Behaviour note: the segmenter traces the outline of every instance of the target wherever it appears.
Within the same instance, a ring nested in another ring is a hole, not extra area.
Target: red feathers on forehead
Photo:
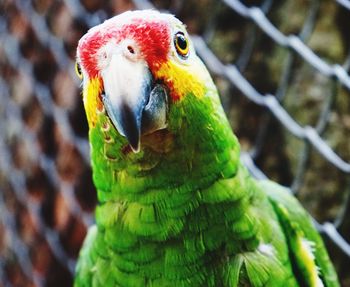
[[[104,45],[111,41],[115,42],[116,44],[126,39],[133,39],[138,44],[142,54],[152,72],[161,63],[167,59],[170,48],[170,29],[168,24],[164,21],[156,21],[141,19],[136,19],[130,23],[123,25],[118,25],[112,21],[106,22],[100,26],[92,30],[85,35],[79,43],[79,55],[81,63],[91,78],[95,77],[99,74],[96,55],[98,50]]]

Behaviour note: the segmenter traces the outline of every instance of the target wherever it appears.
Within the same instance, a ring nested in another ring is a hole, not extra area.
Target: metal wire
[[[307,159],[310,152],[308,146],[310,145],[335,167],[350,175],[350,164],[340,158],[320,136],[325,129],[332,101],[335,99],[336,91],[329,96],[329,100],[325,102],[323,112],[320,116],[318,124],[315,128],[309,126],[301,127],[285,110],[278,100],[282,96],[269,95],[262,95],[249,83],[239,71],[235,65],[225,65],[221,63],[208,47],[201,37],[193,37],[197,51],[212,72],[225,77],[249,99],[258,105],[266,107],[279,122],[292,134],[296,137],[306,141],[305,147],[300,158],[301,163],[298,168],[299,174],[304,174]],[[242,16],[250,18],[253,21],[273,40],[280,45],[286,47],[290,48],[318,71],[329,77],[335,77],[337,81],[350,90],[350,79],[345,69],[337,64],[331,66],[325,62],[310,50],[302,41],[304,37],[288,36],[283,35],[278,29],[274,27],[266,17],[262,10],[256,7],[250,8],[244,6],[241,2],[233,0],[223,0],[229,7]],[[346,254],[350,256],[350,244],[346,242],[332,223],[327,222],[323,224],[317,224],[318,229],[323,232],[332,239],[337,246]],[[264,174],[254,163],[249,154],[245,153],[242,158],[247,167],[249,168],[253,175],[260,179],[267,179]],[[296,190],[298,188],[291,186],[292,190]],[[337,226],[341,225],[341,222],[337,221]],[[313,14],[310,18],[314,18]]]
[[[100,23],[113,13],[111,7],[90,7],[83,1],[65,0],[53,7],[41,6],[40,1],[15,0],[0,5],[0,204],[0,286],[67,286],[72,284],[76,257],[88,226],[93,222],[92,210],[96,199],[85,194],[92,184],[89,163],[89,145],[86,139],[87,128],[82,127],[85,120],[77,101],[58,97],[55,84],[79,98],[79,82],[74,80],[74,55],[69,50],[75,48],[79,34],[62,35],[54,29],[65,21],[53,24],[57,16],[70,21],[75,33],[84,33],[86,29]],[[250,150],[242,153],[241,159],[256,179],[268,179],[266,171],[261,170],[256,163],[257,159],[263,152],[272,123],[276,121],[293,137],[301,140],[303,146],[298,153],[298,161],[290,188],[296,195],[304,183],[312,152],[316,151],[328,164],[330,168],[350,175],[350,163],[335,152],[324,137],[340,89],[350,90],[350,50],[344,63],[328,63],[309,47],[307,43],[315,28],[321,2],[317,0],[311,1],[300,33],[296,35],[285,35],[270,21],[268,15],[273,9],[274,0],[266,0],[258,7],[249,7],[237,0],[222,0],[220,5],[244,18],[248,27],[240,50],[234,63],[223,63],[209,47],[215,33],[214,20],[209,22],[201,34],[192,36],[197,52],[212,74],[225,79],[248,100],[264,110],[264,116],[258,128],[258,133]],[[321,74],[329,80],[329,92],[325,92],[322,108],[315,125],[301,125],[283,105],[294,74],[294,67],[300,59],[312,67],[314,74]],[[275,93],[261,93],[245,74],[256,48],[258,40],[263,34],[276,45],[286,49],[286,55]],[[340,231],[350,213],[350,187],[348,176],[347,185],[343,192],[343,202],[332,222],[315,222],[316,226],[343,255],[350,257],[350,245]],[[186,6],[186,1],[170,1],[168,9],[177,14]],[[155,8],[153,2],[144,0],[133,0],[133,5],[139,9]],[[341,9],[350,9],[350,2],[346,0],[337,0],[333,2]],[[50,260],[39,256],[39,250],[46,250]],[[59,74],[68,75],[65,81],[57,80]],[[41,61],[45,62],[45,70],[40,72]],[[20,19],[15,24],[13,19]]]

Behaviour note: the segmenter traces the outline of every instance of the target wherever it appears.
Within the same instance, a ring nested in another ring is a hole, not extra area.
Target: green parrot
[[[269,181],[258,181],[252,178],[240,160],[240,147],[221,105],[217,90],[206,68],[198,57],[183,24],[173,16],[149,10],[122,13],[89,30],[78,43],[76,70],[82,80],[83,100],[89,126],[93,178],[98,194],[98,205],[96,209],[96,224],[90,228],[79,256],[76,272],[75,286],[119,286],[123,287],[152,286],[225,286],[229,287],[240,286],[289,286],[328,287],[339,286],[338,279],[323,243],[309,216],[287,189]]]

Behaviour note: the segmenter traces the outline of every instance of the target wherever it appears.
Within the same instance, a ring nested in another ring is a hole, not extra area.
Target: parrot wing
[[[329,258],[322,240],[313,224],[310,216],[291,193],[288,189],[270,181],[260,181],[259,184],[266,194],[273,206],[282,227],[285,233],[288,244],[289,251],[291,256],[293,269],[294,269],[299,281],[303,282],[304,286],[317,287],[327,286],[328,287],[334,287],[339,286],[337,276]]]

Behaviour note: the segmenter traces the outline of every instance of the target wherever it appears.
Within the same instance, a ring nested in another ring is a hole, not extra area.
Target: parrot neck
[[[233,133],[219,102],[208,97],[207,101],[201,100],[202,107],[194,106],[187,103],[181,103],[182,107],[175,109],[169,116],[172,120],[169,124],[169,131],[176,128],[182,132],[176,133],[165,131],[160,131],[141,140],[143,147],[139,153],[131,152],[124,138],[118,135],[115,129],[111,128],[107,118],[103,113],[99,116],[95,127],[90,130],[90,139],[92,151],[92,161],[94,182],[98,191],[98,198],[100,202],[113,201],[138,201],[142,202],[151,200],[155,193],[158,197],[167,193],[163,190],[182,192],[182,190],[190,190],[194,192],[212,185],[217,179],[233,177],[237,171],[239,160],[239,144]],[[203,119],[203,112],[211,116]],[[191,102],[190,95],[187,100]]]

